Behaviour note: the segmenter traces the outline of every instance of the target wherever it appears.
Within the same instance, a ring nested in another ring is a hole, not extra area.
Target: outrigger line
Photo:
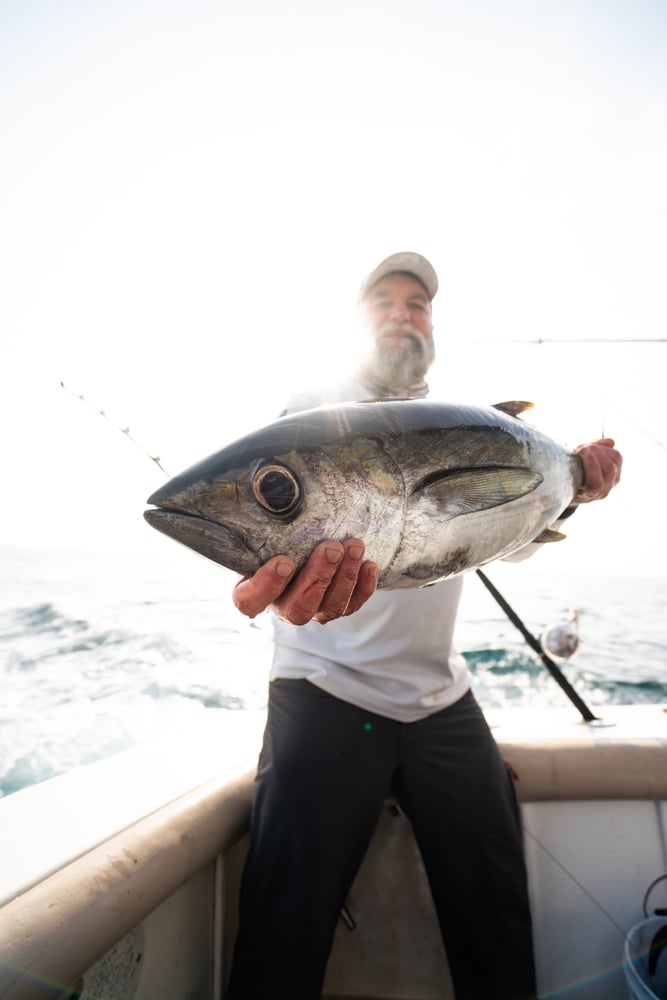
[[[667,338],[537,338],[531,339],[519,338],[505,341],[485,340],[476,340],[472,343],[479,344],[492,344],[499,343],[528,344],[538,345],[545,344],[610,344],[667,343]]]
[[[83,403],[106,420],[149,458],[154,462],[167,478],[169,478],[169,474],[165,468],[161,464],[159,456],[154,456],[135,439],[132,435],[128,426],[124,428],[111,419],[103,409],[98,409],[92,404],[81,394],[76,393],[70,389],[61,381],[60,386],[67,392]]]
[[[536,346],[547,345],[612,344],[667,344],[667,337],[644,338],[620,337],[616,338],[521,338],[503,340],[485,339],[477,339],[470,342],[474,345],[502,345],[506,344],[519,345],[532,345]],[[625,412],[615,403],[610,400],[602,400],[613,407],[638,430],[663,450],[667,450],[667,443],[659,439]]]

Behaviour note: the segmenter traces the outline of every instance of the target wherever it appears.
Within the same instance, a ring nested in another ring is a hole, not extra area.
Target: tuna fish
[[[423,399],[360,402],[319,408],[285,416],[233,443],[181,473],[153,493],[144,516],[150,525],[221,565],[247,576],[275,554],[289,554],[300,567],[320,540],[359,537],[365,541],[366,557],[379,565],[378,587],[388,589],[423,586],[507,556],[530,542],[560,538],[548,528],[570,502],[584,476],[580,458],[517,417],[529,404],[514,403],[485,408],[446,404]]]

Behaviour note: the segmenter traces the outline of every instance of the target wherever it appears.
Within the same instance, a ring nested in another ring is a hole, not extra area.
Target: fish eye
[[[252,486],[255,497],[260,505],[270,513],[283,516],[292,512],[299,502],[301,495],[301,489],[298,481],[292,472],[285,467],[277,465],[266,465],[259,468],[254,476]]]

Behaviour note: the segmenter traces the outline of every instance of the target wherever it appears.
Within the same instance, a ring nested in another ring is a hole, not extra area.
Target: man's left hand
[[[584,482],[575,495],[572,501],[573,505],[595,501],[605,498],[620,480],[622,464],[622,455],[616,450],[614,440],[610,438],[602,438],[581,446],[574,449],[581,459],[584,467]]]

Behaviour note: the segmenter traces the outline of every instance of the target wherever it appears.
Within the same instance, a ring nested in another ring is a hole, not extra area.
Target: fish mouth
[[[145,510],[143,516],[147,523],[160,532],[183,544],[214,562],[231,570],[245,574],[253,573],[258,567],[260,562],[258,555],[249,547],[247,538],[240,532],[203,516],[177,509],[158,507]]]

